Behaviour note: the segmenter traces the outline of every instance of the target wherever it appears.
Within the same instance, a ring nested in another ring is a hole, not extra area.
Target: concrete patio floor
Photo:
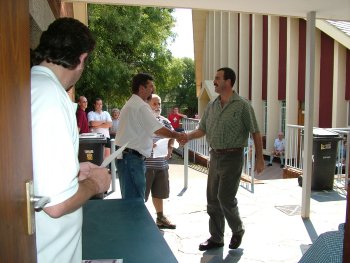
[[[266,167],[263,173],[257,179],[262,180],[254,186],[254,194],[240,186],[237,197],[240,211],[246,230],[241,246],[235,250],[229,250],[228,246],[231,236],[230,229],[226,226],[225,237],[225,244],[223,248],[202,252],[198,250],[198,244],[209,238],[208,225],[208,216],[206,212],[206,185],[207,175],[201,171],[189,169],[188,189],[184,189],[184,169],[182,159],[175,157],[170,162],[170,187],[171,191],[169,199],[164,201],[164,212],[177,227],[175,230],[161,230],[165,239],[176,257],[180,263],[218,263],[223,262],[227,263],[242,262],[246,263],[265,262],[271,263],[276,262],[291,263],[297,262],[309,246],[321,233],[337,229],[339,224],[345,222],[346,204],[346,192],[341,189],[332,191],[312,192],[310,219],[303,219],[300,215],[302,189],[298,185],[297,179],[282,179],[282,170],[277,162],[271,167]],[[152,216],[156,217],[152,202],[148,201],[146,205]]]

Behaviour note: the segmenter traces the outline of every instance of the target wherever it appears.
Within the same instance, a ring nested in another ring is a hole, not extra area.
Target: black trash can
[[[311,190],[333,190],[334,177],[336,161],[338,142],[342,138],[336,133],[324,129],[316,128],[313,131],[313,168]]]
[[[83,162],[88,161],[93,163],[97,165],[101,165],[102,161],[103,163],[104,149],[103,144],[106,143],[106,139],[104,135],[99,133],[84,133],[79,136],[79,154],[78,156],[79,162]]]

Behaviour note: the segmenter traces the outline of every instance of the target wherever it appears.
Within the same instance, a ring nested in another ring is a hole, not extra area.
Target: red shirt
[[[168,117],[169,120],[174,129],[176,129],[180,128],[180,121],[182,117],[180,115],[173,113],[171,113]]]
[[[88,133],[90,132],[87,117],[86,112],[84,111],[80,108],[78,108],[76,112],[77,124],[78,128],[80,128],[79,134],[80,133]]]

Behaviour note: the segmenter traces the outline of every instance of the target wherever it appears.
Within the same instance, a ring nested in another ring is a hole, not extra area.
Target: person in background
[[[101,133],[106,137],[107,141],[104,145],[104,158],[108,157],[110,154],[110,147],[111,149],[110,138],[109,129],[112,125],[112,120],[110,115],[107,111],[103,111],[103,102],[101,98],[96,98],[94,104],[93,102],[94,110],[96,111],[90,111],[88,114],[88,120],[91,132],[96,133]]]
[[[120,114],[120,118],[118,130],[116,137],[116,145],[120,147],[128,143],[127,147],[123,152],[122,159],[117,159],[117,166],[119,178],[122,197],[123,199],[134,198],[145,198],[145,186],[146,182],[145,175],[146,169],[144,161],[146,157],[150,157],[153,146],[153,133],[161,137],[185,140],[185,135],[171,130],[163,126],[154,116],[150,106],[146,102],[152,95],[155,88],[152,76],[146,73],[139,73],[134,76],[132,80],[132,95],[123,107]]]
[[[78,129],[80,134],[83,133],[89,133],[90,131],[86,113],[85,111],[88,105],[88,102],[86,97],[82,96],[80,96],[78,102],[78,108],[76,112],[76,116]]]
[[[118,128],[119,124],[119,117],[120,113],[119,109],[115,108],[113,108],[111,113],[112,119],[112,125],[109,130],[110,134],[110,138],[113,139],[115,138]]]
[[[209,215],[209,230],[211,237],[207,240],[199,245],[199,250],[203,251],[224,246],[225,218],[232,232],[232,237],[229,246],[230,249],[236,249],[240,246],[245,230],[239,214],[238,203],[236,196],[239,185],[244,161],[243,150],[247,145],[249,134],[250,132],[254,141],[256,152],[255,170],[258,174],[264,169],[264,165],[262,149],[262,141],[254,111],[250,103],[241,97],[233,89],[236,78],[234,71],[230,68],[225,67],[218,69],[213,83],[215,87],[215,92],[219,94],[217,98],[207,106],[197,129],[187,133],[187,139],[190,140],[205,136],[211,149],[208,179],[207,184],[207,212]],[[185,140],[179,143],[187,143]]]
[[[282,132],[279,132],[278,134],[278,138],[275,139],[274,144],[274,149],[270,156],[270,160],[268,164],[268,166],[272,166],[272,164],[274,157],[279,157],[280,159],[280,167],[283,168],[284,166],[284,161],[285,145],[285,141],[284,136]]]
[[[146,170],[146,182],[145,201],[147,202],[150,192],[152,193],[152,201],[157,214],[156,224],[160,228],[176,229],[176,225],[172,223],[163,213],[163,199],[168,199],[170,191],[169,184],[169,166],[167,160],[171,156],[173,148],[174,143],[174,139],[170,139],[168,142],[168,151],[167,156],[154,158],[153,151],[151,156],[145,160]],[[165,127],[171,130],[174,130],[169,120],[161,115],[161,99],[157,94],[152,94],[152,98],[148,102],[152,110],[154,115],[159,122]],[[157,147],[156,142],[162,138],[154,134],[153,139],[153,148]]]
[[[179,113],[179,109],[178,107],[174,107],[172,110],[171,114],[169,114],[168,118],[170,121],[172,125],[175,130],[175,131],[179,132],[183,132],[184,130],[184,129],[180,127],[180,122],[182,118],[187,118],[187,116],[183,114]]]
[[[35,212],[37,262],[41,263],[54,262],[82,262],[82,205],[94,195],[105,192],[110,187],[111,177],[107,169],[98,167],[90,162],[78,163],[78,155],[79,139],[75,113],[75,109],[66,91],[78,81],[83,71],[88,55],[94,50],[95,42],[88,28],[82,23],[72,18],[59,18],[50,25],[47,30],[42,33],[38,47],[32,52],[31,89],[32,143],[34,195],[45,197],[50,199],[41,211]],[[48,153],[48,142],[52,150]]]

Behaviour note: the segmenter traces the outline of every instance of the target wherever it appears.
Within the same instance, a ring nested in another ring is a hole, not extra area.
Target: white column
[[[207,41],[208,47],[208,78],[204,78],[207,79],[213,78],[214,74],[213,67],[214,62],[214,58],[215,42],[214,43],[215,35],[215,12],[211,12],[209,13],[208,28],[209,32]]]
[[[239,44],[240,48],[239,61],[239,95],[240,95],[248,99],[249,91],[249,15],[247,14],[242,14],[241,12],[240,17],[240,31]],[[236,86],[236,91],[238,87]]]
[[[266,150],[269,154],[273,149],[273,144],[279,130],[280,108],[280,104],[278,100],[278,81],[279,69],[278,71],[279,63],[279,17],[275,16],[268,16],[268,60],[267,93],[267,123],[266,146]]]
[[[298,75],[299,39],[299,19],[288,17],[287,20],[287,59],[286,66],[287,64],[286,73],[286,124],[298,125]]]
[[[338,128],[343,127],[347,127],[347,102],[345,99],[346,72],[346,51],[345,47],[338,42],[334,40],[334,63],[333,86],[333,91],[332,114],[332,127],[336,127]]]
[[[227,67],[228,65],[228,58],[229,40],[229,31],[230,27],[229,22],[229,16],[230,16],[229,12],[226,11],[221,13],[221,38],[220,57],[220,62],[219,67]]]
[[[230,11],[229,16],[229,22],[228,20],[229,28],[229,35],[228,42],[229,40],[228,49],[228,66],[231,67],[237,74],[238,66],[238,14]]]
[[[263,125],[263,112],[262,89],[262,51],[263,23],[263,19],[262,15],[253,15],[252,18],[252,100],[251,100],[253,108],[254,108],[256,117],[260,130],[262,129]]]
[[[203,62],[204,64],[202,72],[202,76],[201,83],[202,81],[201,88],[202,90],[203,88],[203,81],[208,78],[209,72],[209,39],[210,35],[209,28],[210,14],[209,12],[206,18],[206,25],[205,40],[203,54]]]
[[[312,169],[312,158],[313,126],[314,85],[315,69],[315,11],[307,13],[307,22],[306,45],[306,63],[305,86],[305,110],[304,151],[303,161],[304,165],[303,170],[302,197],[301,217],[305,218],[309,218],[310,212],[311,183]]]
[[[222,12],[218,11],[217,10],[214,14],[214,40],[213,51],[214,57],[212,67],[212,75],[208,77],[210,78],[208,79],[213,79],[217,69],[220,67],[220,63],[221,43],[222,35],[221,28],[222,30],[221,24],[221,20]]]

